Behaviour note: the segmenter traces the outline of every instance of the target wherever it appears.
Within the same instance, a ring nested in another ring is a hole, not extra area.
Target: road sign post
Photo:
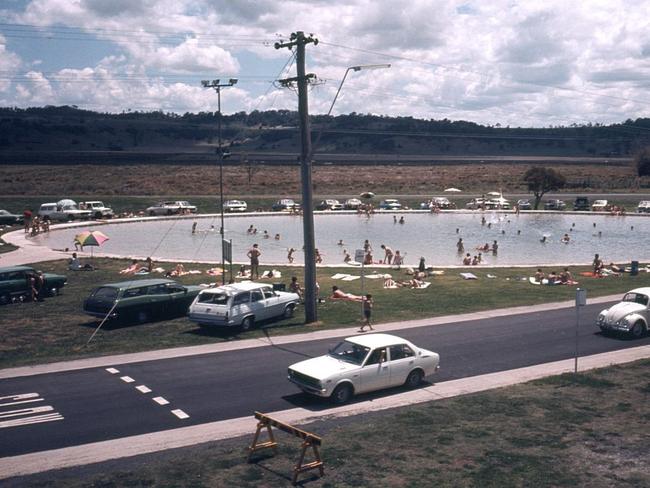
[[[580,312],[580,308],[586,305],[587,294],[587,290],[579,288],[576,291],[576,318],[575,341],[575,350],[574,369],[574,373],[578,373],[578,366],[579,344],[579,330]]]

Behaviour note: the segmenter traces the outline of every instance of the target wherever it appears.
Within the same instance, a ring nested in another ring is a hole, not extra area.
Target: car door
[[[245,291],[239,293],[234,296],[232,301],[231,316],[236,325],[240,324],[245,317],[249,315],[251,311],[250,302],[250,291]]]
[[[272,288],[266,287],[262,289],[264,295],[265,309],[265,313],[267,318],[273,317],[277,317],[283,313],[282,305],[279,297]]]
[[[397,344],[389,347],[390,383],[391,386],[403,385],[409,373],[415,367],[415,352],[406,344]]]
[[[173,314],[172,304],[166,284],[155,284],[157,285],[152,285],[147,288],[147,296],[146,300],[149,305],[149,309],[152,315],[159,317],[167,317]]]
[[[251,310],[255,317],[256,321],[260,321],[269,318],[269,311],[266,307],[266,303],[264,295],[262,289],[255,289],[251,291],[251,297],[250,306]]]
[[[193,297],[188,294],[186,288],[177,284],[166,284],[166,294],[167,292],[169,306],[168,307],[170,313],[174,315],[186,315],[189,306],[193,299]]]
[[[20,271],[15,271],[8,273],[7,280],[7,285],[9,292],[13,295],[17,295],[30,294],[31,286],[27,272],[22,270]]]
[[[388,387],[390,383],[390,367],[386,347],[381,347],[373,350],[369,355],[359,373],[359,385],[356,392],[362,392],[376,390]]]

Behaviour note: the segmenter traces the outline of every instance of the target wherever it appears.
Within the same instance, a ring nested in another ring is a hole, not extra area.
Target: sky
[[[307,46],[307,72],[317,75],[308,95],[311,114],[326,114],[347,70],[347,75],[332,114],[356,113],[435,119],[466,120],[488,125],[535,127],[596,123],[606,124],[650,116],[650,28],[650,0],[525,0],[456,1],[450,0],[304,0],[0,0],[0,106],[25,107],[65,104],[102,112],[155,111],[182,113],[217,110],[217,93],[201,86],[201,80],[238,78],[237,85],[222,90],[222,111],[226,114],[240,111],[297,109],[297,93],[276,83],[278,79],[296,76],[294,52],[273,47],[300,29],[320,41]],[[390,65],[353,71],[348,67]]]

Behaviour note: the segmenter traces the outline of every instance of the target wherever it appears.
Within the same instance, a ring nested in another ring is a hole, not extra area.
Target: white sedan
[[[628,333],[632,336],[637,338],[643,336],[648,330],[648,321],[650,317],[649,307],[650,303],[650,287],[645,287],[632,290],[625,294],[621,302],[601,312],[598,317],[596,323],[603,332],[611,331]]]
[[[334,404],[343,404],[349,401],[353,395],[402,385],[412,388],[417,387],[425,377],[436,372],[439,367],[439,354],[420,348],[408,341],[394,335],[377,333],[346,338],[326,355],[299,362],[288,367],[288,379],[305,392],[320,397],[328,397]]]

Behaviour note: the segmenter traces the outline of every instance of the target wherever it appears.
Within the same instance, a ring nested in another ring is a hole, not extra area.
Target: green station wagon
[[[5,304],[10,303],[15,299],[32,295],[31,294],[30,278],[38,273],[33,267],[24,266],[0,267],[0,304]],[[43,273],[44,281],[43,289],[46,295],[52,296],[58,294],[60,289],[64,287],[67,281],[67,276],[48,273]]]
[[[169,279],[142,279],[101,285],[93,290],[91,294],[84,302],[83,309],[85,313],[102,319],[106,318],[127,321],[134,321],[142,323],[157,319],[166,319],[185,315],[190,304],[202,288],[198,286],[186,286]]]

